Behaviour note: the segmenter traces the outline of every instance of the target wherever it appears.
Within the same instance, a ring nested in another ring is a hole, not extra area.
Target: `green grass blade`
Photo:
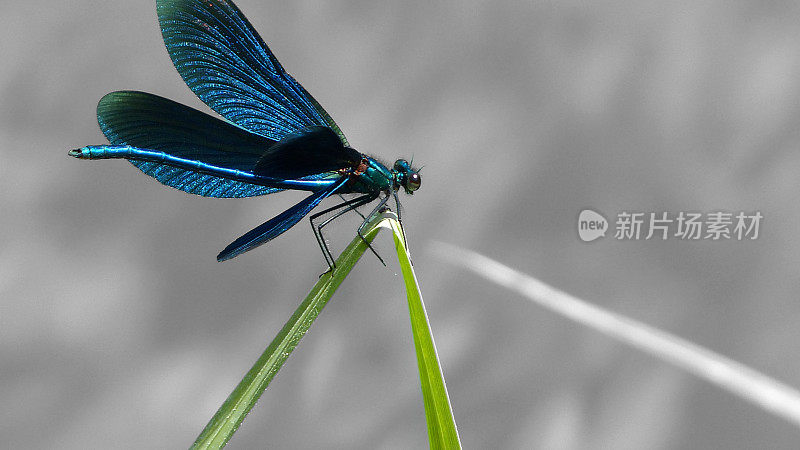
[[[416,277],[400,224],[396,219],[388,218],[387,220],[394,234],[395,245],[406,288],[412,329],[420,376],[421,386],[426,416],[430,449],[461,449],[456,425],[430,327]]]
[[[253,366],[219,409],[201,433],[191,448],[196,449],[218,449],[224,447],[303,336],[341,283],[368,247],[357,235],[336,261],[336,268],[331,272],[322,275],[311,291]],[[377,214],[369,223],[364,234],[367,240],[371,242],[381,227],[386,227],[386,216]]]

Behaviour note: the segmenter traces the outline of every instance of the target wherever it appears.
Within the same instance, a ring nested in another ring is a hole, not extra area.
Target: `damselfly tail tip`
[[[68,152],[68,155],[74,157],[78,158],[82,158],[83,157],[83,153],[82,149],[73,149]]]

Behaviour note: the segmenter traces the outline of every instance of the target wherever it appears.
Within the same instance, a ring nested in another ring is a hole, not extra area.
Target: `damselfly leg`
[[[322,233],[322,228],[334,220],[346,213],[375,200],[379,195],[370,193],[344,202],[315,214],[310,217],[310,224],[328,265],[331,270],[335,267],[335,261],[329,249]],[[315,220],[319,217],[340,209],[342,209],[332,216],[326,219],[321,224],[315,224]],[[374,249],[369,242],[366,241],[360,232],[359,235],[364,241],[375,255],[383,262],[381,258]],[[359,213],[363,218],[364,216]]]

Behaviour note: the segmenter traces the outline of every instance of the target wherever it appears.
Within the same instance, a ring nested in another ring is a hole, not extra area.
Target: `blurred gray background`
[[[284,65],[336,119],[354,147],[390,162],[402,155],[424,165],[422,190],[405,199],[405,223],[463,443],[466,448],[797,448],[800,430],[701,380],[532,305],[515,294],[442,263],[427,250],[434,239],[477,250],[587,300],[690,339],[795,386],[800,386],[800,200],[800,5],[790,1],[575,2],[509,1],[236,1]],[[162,186],[123,161],[80,162],[65,155],[68,149],[105,142],[94,119],[97,100],[110,90],[135,89],[151,92],[208,111],[180,80],[163,46],[153,1],[4,2],[0,8],[0,230],[0,434],[5,448],[187,448],[326,267],[305,222],[266,246],[220,265],[214,256],[232,240],[305,196],[296,192],[244,200],[201,198]],[[230,443],[230,448],[425,448],[427,434],[404,292],[388,234],[377,239],[388,269],[368,254],[347,279]],[[613,218],[618,211],[760,211],[764,216],[759,239],[752,241],[579,241],[576,231],[577,212],[588,206]],[[330,241],[340,251],[359,222],[354,216],[331,227]]]

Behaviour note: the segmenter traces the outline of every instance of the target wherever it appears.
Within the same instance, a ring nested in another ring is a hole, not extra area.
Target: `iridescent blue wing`
[[[269,147],[273,145],[273,141],[201,112],[164,98],[143,92],[129,91],[121,91],[108,94],[101,99],[97,109],[98,121],[101,129],[111,144],[124,145],[163,152],[176,157],[234,170],[250,171]],[[267,194],[279,191],[280,189],[251,184],[148,161],[130,161],[139,169],[166,185],[194,194],[213,197],[247,197]]]
[[[362,157],[358,151],[344,146],[338,137],[330,128],[319,126],[309,127],[289,135],[271,147],[261,156],[253,169],[254,174],[264,176],[291,179],[322,173],[357,167]]]
[[[249,22],[234,4],[226,0],[157,0],[157,12],[164,42],[175,67],[192,91],[211,108],[233,123],[266,137],[277,141],[294,132],[310,126],[324,126],[332,129],[347,147],[347,140],[334,121],[312,96],[287,73]]]
[[[286,231],[298,222],[323,200],[337,191],[348,181],[348,177],[343,177],[327,189],[316,192],[277,216],[262,224],[238,238],[224,249],[217,257],[218,262],[228,260],[268,242]]]

